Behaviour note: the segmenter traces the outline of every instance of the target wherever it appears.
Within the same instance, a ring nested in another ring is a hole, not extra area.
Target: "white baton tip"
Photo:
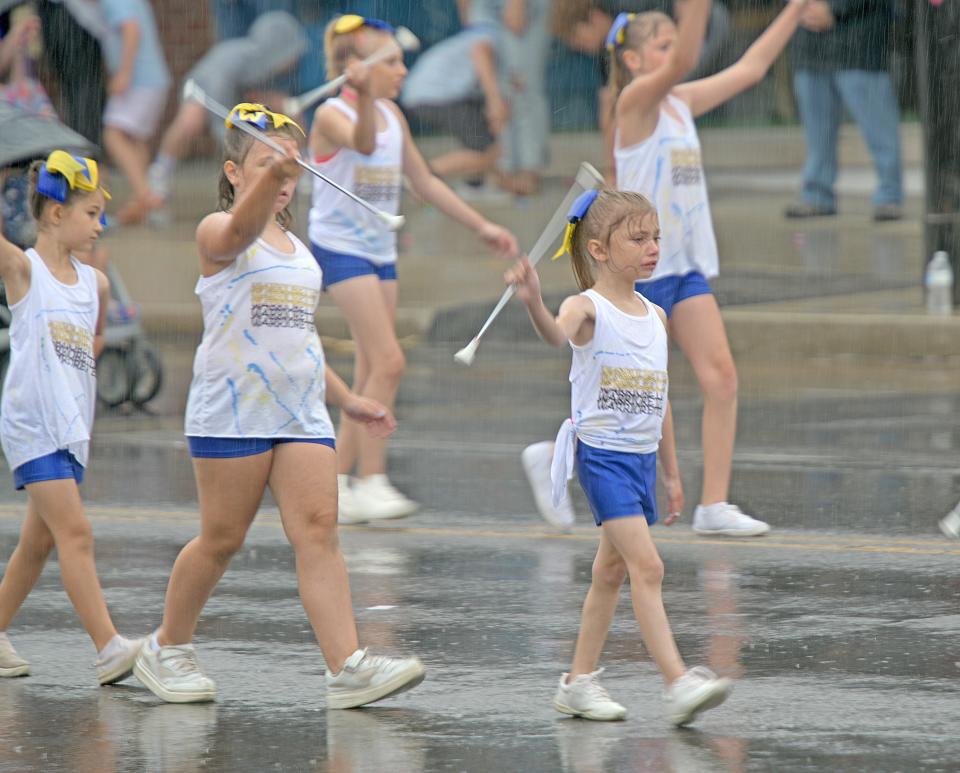
[[[455,360],[463,365],[470,366],[474,361],[479,344],[479,339],[473,339],[469,344],[454,355]]]

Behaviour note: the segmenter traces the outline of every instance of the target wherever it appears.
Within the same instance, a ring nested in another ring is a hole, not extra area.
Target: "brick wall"
[[[174,81],[174,87],[178,92],[185,74],[200,57],[208,50],[214,39],[213,21],[209,3],[205,0],[152,0],[154,11],[164,50]]]

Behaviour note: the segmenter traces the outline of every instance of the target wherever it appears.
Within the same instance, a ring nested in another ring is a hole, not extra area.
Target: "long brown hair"
[[[623,59],[623,54],[629,50],[640,53],[644,44],[650,39],[656,36],[663,24],[673,24],[671,17],[661,11],[651,11],[637,14],[629,21],[624,31],[624,43],[615,47],[612,51],[608,50],[609,64],[609,74],[608,85],[613,96],[614,106],[621,91],[630,83],[633,78]]]
[[[250,135],[233,125],[226,129],[224,140],[224,155],[223,162],[232,161],[238,168],[242,165],[253,144],[257,141]],[[223,211],[229,211],[233,206],[235,199],[235,190],[222,165],[218,186],[218,208]],[[299,130],[289,124],[285,124],[279,128],[271,127],[264,132],[270,137],[294,140],[299,146],[303,138]],[[294,221],[288,205],[276,215],[277,222],[284,230],[288,230]]]
[[[596,198],[576,228],[571,245],[571,264],[577,284],[581,291],[588,289],[595,284],[594,268],[597,262],[589,251],[588,245],[591,240],[598,240],[608,247],[612,235],[624,222],[632,220],[641,221],[652,215],[656,215],[656,208],[648,199],[639,193],[602,188]]]

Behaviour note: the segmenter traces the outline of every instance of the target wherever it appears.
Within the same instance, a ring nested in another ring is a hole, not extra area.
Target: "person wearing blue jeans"
[[[794,65],[794,88],[805,136],[806,152],[800,201],[785,210],[786,217],[797,218],[835,215],[837,209],[834,187],[838,171],[837,139],[844,106],[856,122],[874,161],[878,182],[873,198],[874,220],[898,220],[902,215],[901,157],[899,131],[899,108],[887,68],[887,57],[892,10],[890,0],[810,0],[804,13],[802,27],[794,38],[791,51]]]

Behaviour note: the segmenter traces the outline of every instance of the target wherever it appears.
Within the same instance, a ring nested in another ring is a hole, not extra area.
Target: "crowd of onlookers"
[[[57,114],[66,124],[103,149],[110,162],[127,180],[129,196],[116,211],[114,221],[132,224],[163,215],[176,165],[193,150],[198,135],[221,132],[198,105],[182,104],[171,110],[171,78],[151,2],[144,0],[33,0],[0,4],[0,99],[32,113]],[[536,193],[546,164],[551,124],[547,76],[552,41],[597,59],[602,85],[607,77],[604,39],[616,14],[622,11],[682,13],[684,0],[449,0],[449,12],[458,14],[460,31],[427,47],[414,62],[399,100],[415,131],[454,135],[458,146],[430,161],[439,175],[456,179],[461,194]],[[899,218],[902,199],[897,101],[887,70],[895,0],[813,0],[791,48],[794,93],[808,148],[800,199],[786,210],[787,217],[831,216],[836,210],[833,188],[837,172],[837,129],[845,109],[856,120],[875,162],[879,182],[874,200],[876,219]],[[252,96],[275,103],[292,90],[310,88],[322,80],[317,31],[333,14],[374,5],[385,16],[384,3],[323,3],[324,8],[292,0],[211,0],[209,7],[217,40],[188,74],[219,102],[233,103]],[[723,53],[731,34],[731,9],[716,1],[694,77],[702,77],[725,64]],[[611,106],[605,88],[600,88],[596,108],[601,130],[608,131]]]

